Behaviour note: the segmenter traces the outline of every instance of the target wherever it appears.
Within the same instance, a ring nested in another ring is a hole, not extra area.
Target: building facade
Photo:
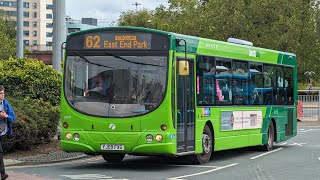
[[[75,20],[70,17],[66,17],[67,36],[68,35],[71,33],[89,29],[98,28],[97,23],[97,19],[93,18],[82,18],[82,20]]]
[[[25,49],[33,51],[52,51],[53,23],[53,0],[23,0],[23,40]],[[4,13],[7,17],[16,20],[17,12],[17,0],[0,0],[0,8]]]

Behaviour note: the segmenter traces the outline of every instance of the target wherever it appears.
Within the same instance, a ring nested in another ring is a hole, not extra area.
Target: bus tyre
[[[201,154],[197,154],[195,158],[197,164],[204,164],[208,162],[210,160],[213,148],[213,140],[212,133],[208,125],[205,125],[204,130],[203,128],[202,144],[203,152]]]
[[[271,151],[273,149],[274,141],[274,134],[275,130],[274,129],[274,125],[272,121],[271,121],[269,125],[268,132],[268,137],[267,144],[266,144],[262,146],[262,150],[267,151]]]
[[[120,163],[123,159],[125,155],[126,154],[109,154],[103,153],[105,154],[102,154],[103,159],[108,162],[113,163]]]

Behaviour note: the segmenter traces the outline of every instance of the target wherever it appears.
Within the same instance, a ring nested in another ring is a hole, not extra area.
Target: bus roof
[[[198,37],[170,32],[159,30],[140,27],[122,26],[117,27],[106,27],[90,29],[77,32],[70,34],[67,39],[79,35],[89,33],[99,32],[107,30],[118,30],[122,31],[125,30],[129,30],[154,33],[172,37],[171,38],[171,45],[170,49],[179,51],[184,52],[184,46],[176,46],[176,39],[184,39],[187,43],[187,52],[200,54],[207,55],[212,55],[220,57],[225,57],[239,59],[243,59],[257,61],[262,62],[279,64],[296,65],[296,55],[292,53],[285,52],[263,48],[258,47],[239,44],[205,38]],[[184,45],[184,41],[180,44]]]

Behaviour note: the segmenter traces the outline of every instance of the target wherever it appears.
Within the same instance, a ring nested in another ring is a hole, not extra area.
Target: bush
[[[24,150],[29,149],[33,145],[43,143],[50,141],[54,137],[59,120],[59,106],[53,106],[49,103],[44,101],[41,99],[37,100],[33,99],[19,99],[7,98],[14,110],[17,118],[15,123],[13,125],[13,135],[7,138],[4,147],[7,151],[12,151],[13,149],[20,150]]]
[[[4,85],[6,90],[7,95],[11,97],[28,97],[31,99],[42,99],[46,101],[53,105],[59,105],[60,101],[61,79],[61,75],[55,70],[51,67],[46,65],[41,61],[26,58],[17,60],[13,59],[0,61],[0,84]]]
[[[30,149],[33,145],[50,141],[54,137],[59,120],[61,80],[61,75],[56,70],[40,61],[26,58],[17,60],[12,59],[0,61],[0,84],[5,86],[6,97],[13,108],[17,117],[16,121],[13,125],[13,136],[9,137],[5,142],[4,148],[8,151]]]

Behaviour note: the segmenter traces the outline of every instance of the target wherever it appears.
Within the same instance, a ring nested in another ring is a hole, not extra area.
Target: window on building
[[[0,1],[0,6],[11,7],[16,7],[16,2],[8,1]]]
[[[37,36],[37,31],[33,31],[33,36]]]
[[[28,18],[29,16],[29,12],[23,12],[23,16],[24,18]]]
[[[33,46],[36,46],[37,44],[37,40],[33,40]]]
[[[37,3],[33,3],[33,8],[36,9],[37,9]]]
[[[15,16],[16,17],[17,16],[17,12],[15,11],[5,11],[4,13],[8,16]]]
[[[46,32],[46,37],[53,37],[53,33],[51,32]]]
[[[53,28],[53,23],[46,23],[46,28]]]
[[[53,9],[53,5],[51,4],[46,4],[46,9]]]
[[[37,12],[33,12],[33,18],[37,18]]]
[[[29,3],[27,2],[23,2],[23,7],[25,8],[29,8]]]
[[[53,19],[53,14],[46,14],[46,19]]]
[[[52,42],[50,41],[46,41],[46,46],[52,46]]]
[[[23,41],[24,45],[28,46],[29,44],[29,40],[25,40]]]
[[[37,27],[37,22],[35,20],[33,23],[33,27]]]
[[[29,21],[23,21],[23,26],[25,27],[29,27]]]
[[[23,35],[25,36],[29,36],[29,31],[23,31]]]

